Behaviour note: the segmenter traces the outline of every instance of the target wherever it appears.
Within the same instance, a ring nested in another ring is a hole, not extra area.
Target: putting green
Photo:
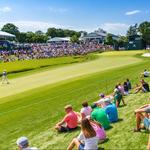
[[[124,66],[139,62],[142,60],[139,58],[133,57],[132,55],[130,56],[128,51],[128,55],[124,55],[118,56],[119,55],[113,56],[112,53],[97,54],[95,54],[100,56],[95,60],[78,64],[73,64],[66,66],[65,66],[58,68],[51,69],[51,70],[38,73],[10,80],[10,84],[8,85],[4,84],[0,86],[0,90],[1,92],[0,98],[8,96],[13,95],[29,90],[43,86],[50,84],[53,84],[62,81],[75,78],[75,77],[79,77],[85,75],[91,74],[94,73],[99,72],[110,69]]]

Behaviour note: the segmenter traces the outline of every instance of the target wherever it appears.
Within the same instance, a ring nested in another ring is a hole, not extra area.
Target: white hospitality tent
[[[63,37],[65,38],[59,37],[56,37],[52,38],[47,41],[49,43],[54,42],[58,43],[57,42],[59,43],[60,42],[70,42],[70,37]]]
[[[7,37],[15,38],[16,36],[12,34],[6,32],[0,31],[0,38],[9,38]]]

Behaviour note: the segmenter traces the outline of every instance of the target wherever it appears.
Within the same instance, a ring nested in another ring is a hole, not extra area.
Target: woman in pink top
[[[101,124],[95,121],[91,120],[90,119],[90,123],[95,131],[96,133],[97,138],[98,137],[100,141],[98,142],[101,142],[105,140],[106,138],[106,134],[104,129]]]

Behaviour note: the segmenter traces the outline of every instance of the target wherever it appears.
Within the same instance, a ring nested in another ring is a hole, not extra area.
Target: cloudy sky
[[[132,25],[136,23],[140,23],[143,21],[150,21],[150,0],[0,0],[0,28],[6,23],[10,22],[18,26],[20,31],[32,31],[41,30],[45,32],[48,27],[65,28],[73,29],[78,30],[84,30],[88,32],[94,31],[98,28],[102,28],[107,31],[116,34],[126,34],[126,30],[128,29],[129,25]]]

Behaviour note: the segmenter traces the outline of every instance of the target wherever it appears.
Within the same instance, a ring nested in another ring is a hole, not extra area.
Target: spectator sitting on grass
[[[126,82],[127,82],[128,90],[131,90],[132,88],[132,87],[131,83],[129,79],[127,79]]]
[[[136,128],[133,130],[136,132],[140,132],[140,130],[144,128],[149,131],[150,131],[150,104],[146,104],[148,105],[145,105],[136,110],[135,109],[136,121]],[[141,126],[142,120],[144,124],[144,126]]]
[[[102,108],[97,107],[97,106],[98,105],[94,104],[91,106],[93,110],[91,114],[91,119],[96,121],[100,123],[100,125],[101,123],[104,129],[109,129],[110,127],[110,123],[105,112]]]
[[[109,95],[105,96],[106,95],[102,93],[98,95],[101,97],[99,98],[101,99],[96,102],[94,102],[97,106],[104,107],[104,102],[106,98],[109,98],[111,102],[113,100],[113,96]]]
[[[92,112],[92,108],[89,106],[88,105],[87,101],[84,101],[82,104],[83,107],[80,112],[81,112],[81,115],[82,119],[83,119],[88,116],[90,116],[91,112]]]
[[[129,95],[129,91],[127,82],[124,82],[124,86],[123,84],[124,90],[124,95]]]
[[[104,109],[106,114],[107,114],[108,120],[109,118],[110,123],[117,122],[118,120],[118,111],[116,105],[111,103],[108,97],[107,99],[106,97],[105,102],[105,107],[102,109]]]
[[[143,80],[145,79],[143,79],[139,82],[141,82],[141,85],[136,87],[136,89],[135,93],[137,93],[141,91],[145,93],[145,92],[149,92],[150,90],[149,88],[149,84],[148,83]]]
[[[90,125],[90,121],[86,118],[84,118],[81,122],[81,131],[80,135],[76,138],[75,137],[69,145],[67,149],[67,150],[71,150],[76,146],[78,150],[98,150],[98,143],[99,139],[96,135],[96,133],[91,124]]]
[[[96,135],[99,139],[99,143],[101,143],[105,141],[106,139],[106,135],[105,131],[103,127],[99,122],[91,120],[90,118],[89,120],[91,125],[95,131],[96,133]]]
[[[76,129],[78,125],[78,114],[77,113],[73,111],[73,109],[71,105],[67,105],[65,108],[66,115],[62,121],[57,124],[56,123],[55,129],[59,131],[60,132],[64,132],[71,131]]]
[[[24,137],[20,137],[17,141],[16,143],[17,143],[19,150],[39,150],[35,147],[29,147],[29,143],[28,138]]]
[[[148,72],[146,68],[143,73],[142,72],[141,77],[146,77],[144,78],[149,77],[150,72],[149,71]]]

